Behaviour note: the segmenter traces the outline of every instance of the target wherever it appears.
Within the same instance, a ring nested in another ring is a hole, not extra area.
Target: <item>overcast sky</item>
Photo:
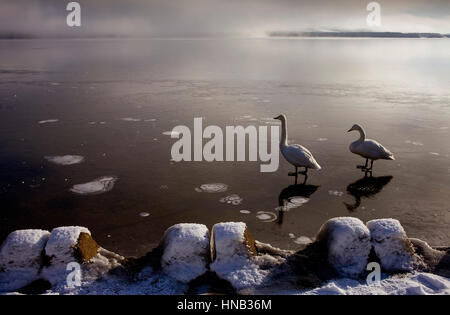
[[[381,6],[381,27],[369,28],[366,24],[367,11],[366,6],[371,1],[354,0],[190,0],[80,0],[82,26],[78,28],[69,28],[66,24],[66,5],[71,1],[57,0],[0,0],[0,33],[39,36],[100,36],[105,35],[130,36],[180,36],[219,35],[262,36],[270,31],[335,30],[359,30],[450,33],[450,0],[388,0],[378,1]]]

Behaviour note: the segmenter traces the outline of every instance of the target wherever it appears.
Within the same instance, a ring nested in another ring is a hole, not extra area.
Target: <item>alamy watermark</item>
[[[268,126],[255,126],[251,125],[246,127],[240,126],[226,126],[224,131],[218,126],[211,125],[203,129],[203,118],[194,118],[194,131],[192,133],[189,127],[182,125],[177,126],[172,129],[171,138],[175,138],[180,139],[172,145],[171,154],[172,160],[177,162],[182,161],[235,161],[235,156],[237,161],[246,161],[246,153],[248,150],[248,161],[260,161],[267,164],[260,164],[260,172],[274,172],[278,170],[279,164],[279,126],[270,126],[270,142],[268,139]],[[203,139],[211,139],[203,145]],[[246,145],[248,137],[248,148]],[[224,151],[224,141],[225,143],[225,154]],[[268,142],[271,144],[269,149]],[[237,149],[235,153],[235,146]]]
[[[66,279],[66,283],[67,287],[72,288],[78,287],[81,286],[82,273],[80,264],[76,262],[70,262],[72,263],[68,263],[66,267],[66,271],[70,271],[67,276]]]
[[[369,4],[368,2],[366,9],[370,12],[366,18],[366,22],[369,27],[377,27],[381,26],[381,7],[379,3],[377,2],[370,2]]]
[[[381,280],[381,268],[379,263],[375,262],[371,262],[367,264],[366,271],[372,271],[367,275],[366,280],[367,285],[379,285]]]
[[[71,12],[67,15],[66,22],[69,27],[72,27],[77,26],[77,27],[81,26],[81,7],[79,3],[77,2],[71,2],[67,4],[66,9],[66,10]]]

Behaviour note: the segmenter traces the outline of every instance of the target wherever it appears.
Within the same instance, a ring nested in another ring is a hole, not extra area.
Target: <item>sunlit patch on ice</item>
[[[107,192],[113,189],[114,185],[118,178],[114,176],[105,176],[96,179],[90,182],[75,185],[69,190],[72,192],[81,195],[92,195]]]
[[[232,204],[233,205],[237,205],[241,204],[243,200],[240,196],[236,194],[231,194],[233,195],[230,195],[220,199],[219,201],[222,203]]]
[[[443,126],[438,129],[443,130],[447,130],[450,128],[446,126]]]
[[[122,117],[124,118],[120,118],[120,120],[130,122],[138,122],[142,120],[140,118],[126,117]]]
[[[295,238],[295,235],[293,233],[289,233],[288,235],[290,239],[291,237],[291,239]]]
[[[317,141],[323,142],[328,140],[328,138],[318,138]]]
[[[436,156],[440,156],[440,153],[434,152],[429,152],[429,154]]]
[[[294,243],[301,245],[306,245],[312,243],[312,241],[309,237],[303,236],[301,236],[297,238],[294,241]]]
[[[198,192],[214,193],[218,193],[227,191],[228,187],[228,185],[221,183],[210,183],[206,184],[202,184],[200,187],[196,187],[195,190]]]
[[[146,119],[145,122],[153,122],[157,121],[157,119],[153,119],[155,118],[151,119]]]
[[[48,120],[43,120],[37,122],[40,124],[54,123],[59,121],[59,119],[46,119]]]
[[[275,213],[266,211],[258,211],[256,217],[260,220],[264,222],[272,222],[276,220],[277,220],[277,216]]]
[[[175,131],[166,131],[161,133],[164,135],[169,136],[170,136],[173,137],[171,136],[177,137],[181,134],[180,133]]]
[[[149,213],[145,212],[141,212],[138,214],[142,217],[146,217],[150,215]]]
[[[84,161],[84,157],[79,155],[65,155],[63,156],[45,156],[45,159],[50,162],[55,164],[62,165],[71,165],[80,163]]]
[[[245,214],[249,214],[252,212],[248,210],[240,210],[240,213]]]
[[[329,195],[341,197],[339,196],[343,196],[344,192],[335,190],[330,190],[328,191]]]

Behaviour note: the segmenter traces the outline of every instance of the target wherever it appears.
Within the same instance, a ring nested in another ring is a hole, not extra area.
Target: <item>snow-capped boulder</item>
[[[229,281],[234,288],[238,290],[242,290],[255,287],[261,284],[269,273],[269,265],[275,265],[279,263],[275,258],[269,259],[271,255],[265,255],[257,256],[257,252],[255,242],[249,234],[246,224],[242,222],[229,222],[225,223],[219,223],[214,225],[212,231],[212,251],[214,262],[210,265],[210,269],[216,273],[221,278]],[[264,270],[260,267],[265,264]]]
[[[162,243],[163,248],[163,252],[161,260],[161,264],[162,268],[165,273],[181,282],[186,283],[205,273],[210,259],[210,242],[209,231],[206,226],[201,224],[181,223],[170,227],[165,232]]]
[[[50,258],[50,262],[52,265],[61,263],[66,264],[70,262],[77,262],[81,263],[86,262],[97,255],[97,251],[99,247],[96,242],[92,239],[90,231],[86,227],[72,226],[68,226],[66,227],[59,227],[52,230],[50,237],[45,248],[45,254]]]
[[[399,221],[395,219],[375,219],[367,222],[366,226],[370,229],[372,245],[378,258],[380,259],[382,268],[388,272],[403,271],[408,271],[413,269],[416,260],[413,247],[404,230]]]
[[[30,229],[28,230],[18,230],[9,234],[2,246],[0,252],[0,291],[11,291],[19,289],[37,279],[40,268],[42,263],[43,251],[50,234],[47,230]]]
[[[368,262],[368,258],[371,249],[370,234],[369,230],[360,219],[352,217],[337,217],[329,220],[323,224],[318,233],[315,240],[326,242],[328,247],[328,263],[339,273],[345,276],[356,277],[364,271]]]
[[[225,223],[219,223],[214,225],[212,231],[212,257],[214,261],[219,262],[235,255],[246,257],[253,256],[257,254],[255,242],[249,233],[246,224],[242,222],[227,222]]]
[[[42,270],[40,277],[49,281],[53,286],[62,287],[70,286],[68,280],[74,280],[78,267],[79,269],[79,279],[81,282],[76,285],[83,285],[100,277],[110,270],[121,265],[124,258],[121,256],[108,251],[100,247],[93,239],[89,230],[84,227],[72,226],[54,228],[45,247],[45,254],[48,261]]]

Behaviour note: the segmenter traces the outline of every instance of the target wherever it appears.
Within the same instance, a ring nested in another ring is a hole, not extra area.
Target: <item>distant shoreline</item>
[[[450,34],[432,33],[413,33],[391,32],[370,32],[366,31],[356,32],[334,31],[309,31],[305,32],[299,31],[274,31],[266,33],[266,38],[275,38],[279,37],[290,38],[415,38],[419,39],[428,38],[438,38],[436,39],[450,38]],[[46,36],[34,36],[29,34],[17,33],[0,33],[0,40],[39,39],[205,39],[212,38],[216,39],[221,37],[226,38],[248,38],[248,36],[224,35],[225,34],[216,35],[212,34],[207,36],[204,34],[189,36],[124,36],[113,34],[86,36],[79,35],[75,36],[52,35]]]
[[[313,32],[306,32],[284,31],[276,31],[267,33],[269,37],[328,37],[341,38],[450,38],[450,34],[430,33],[413,33],[391,32]]]

